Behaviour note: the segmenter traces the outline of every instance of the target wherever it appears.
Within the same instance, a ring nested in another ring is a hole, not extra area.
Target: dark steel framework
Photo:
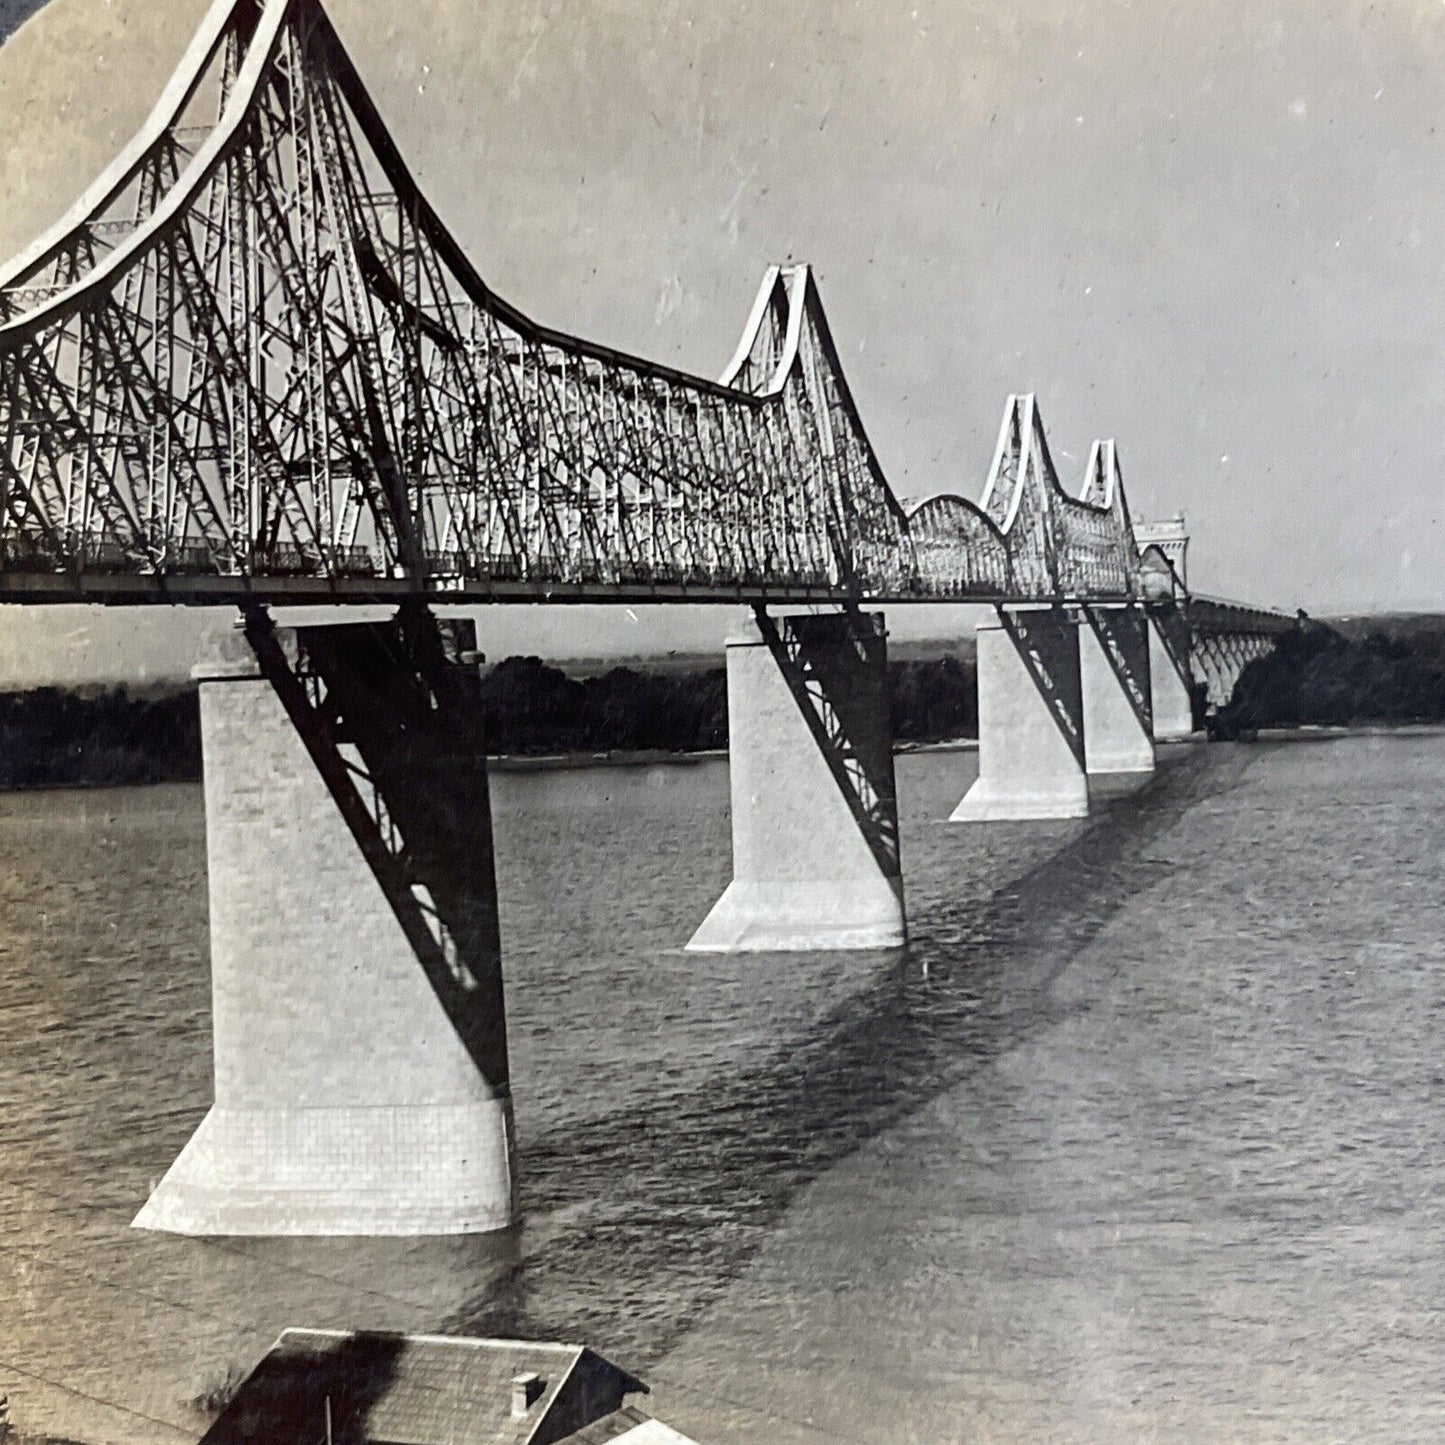
[[[1136,545],[1113,441],[1096,442],[1077,497],[1059,483],[1033,396],[1011,396],[980,505],[949,494],[906,508],[889,488],[853,401],[810,268],[777,266],[767,273],[732,365],[714,382],[542,328],[490,291],[416,186],[319,0],[219,0],[144,128],[60,224],[0,272],[0,600],[218,603],[421,600],[842,602],[1168,600],[1188,608],[1196,636],[1219,652],[1225,637],[1265,639],[1292,623],[1282,615],[1188,598],[1163,555]]]

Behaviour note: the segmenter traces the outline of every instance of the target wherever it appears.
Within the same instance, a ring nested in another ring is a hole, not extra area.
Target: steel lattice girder
[[[1187,629],[1192,672],[1205,685],[1207,705],[1214,711],[1228,704],[1247,665],[1272,653],[1283,637],[1299,627],[1299,617],[1216,598],[1193,596],[1187,601],[1182,615]]]
[[[541,328],[487,289],[417,188],[318,0],[222,0],[211,13],[146,127],[54,231],[0,273],[0,596],[13,600],[185,601],[387,599],[419,594],[445,600],[1008,600],[1140,596],[1139,561],[1113,443],[1097,443],[1078,498],[1059,486],[1033,397],[1011,397],[981,506],[949,494],[906,509],[889,489],[849,391],[810,268],[796,265],[768,272],[732,367],[715,383]]]

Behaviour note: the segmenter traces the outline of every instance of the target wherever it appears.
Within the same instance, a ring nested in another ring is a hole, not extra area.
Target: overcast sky
[[[812,260],[865,419],[897,491],[980,490],[1006,393],[1037,391],[1056,459],[1072,482],[1096,434],[1117,435],[1135,515],[1188,515],[1192,581],[1204,590],[1324,612],[1445,608],[1445,551],[1439,503],[1445,412],[1445,183],[1445,0],[1035,0],[1010,5],[954,0],[330,0],[328,7],[417,175],[488,281],[539,320],[713,375],[729,357],[763,267],[786,258]],[[144,118],[205,8],[205,0],[49,0],[0,47],[0,251],[11,253],[58,214]],[[0,682],[89,671],[180,671],[197,624],[155,612],[112,622],[76,611],[60,617],[0,613]],[[678,608],[639,614],[506,609],[483,619],[487,651],[635,651],[716,644],[726,615]],[[905,635],[960,623],[918,608],[890,620]]]

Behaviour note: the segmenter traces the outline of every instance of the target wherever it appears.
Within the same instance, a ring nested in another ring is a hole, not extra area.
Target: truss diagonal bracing
[[[948,495],[905,509],[890,490],[858,416],[808,267],[774,268],[766,278],[733,366],[715,383],[543,329],[492,294],[419,192],[318,0],[221,0],[145,128],[53,231],[0,273],[0,595],[18,600],[211,601],[356,597],[823,600],[1121,598],[1139,595],[1139,561],[1111,443],[1098,444],[1080,497],[1059,487],[1032,397],[1012,398],[982,506]]]

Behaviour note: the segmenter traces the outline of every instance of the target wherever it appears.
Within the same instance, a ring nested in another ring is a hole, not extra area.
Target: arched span
[[[955,494],[940,494],[906,509],[893,492],[869,439],[840,363],[810,267],[772,267],[763,280],[736,353],[721,382],[766,397],[782,397],[790,381],[801,381],[828,422],[825,444],[836,450],[845,435],[882,503],[854,546],[853,569],[870,593],[960,599],[1008,596],[1015,588],[1006,540],[990,518],[972,503]]]
[[[907,514],[907,531],[915,558],[917,590],[932,597],[966,599],[978,593],[1008,595],[1016,590],[1007,540],[990,518],[974,504],[957,495],[941,494],[921,501]]]

